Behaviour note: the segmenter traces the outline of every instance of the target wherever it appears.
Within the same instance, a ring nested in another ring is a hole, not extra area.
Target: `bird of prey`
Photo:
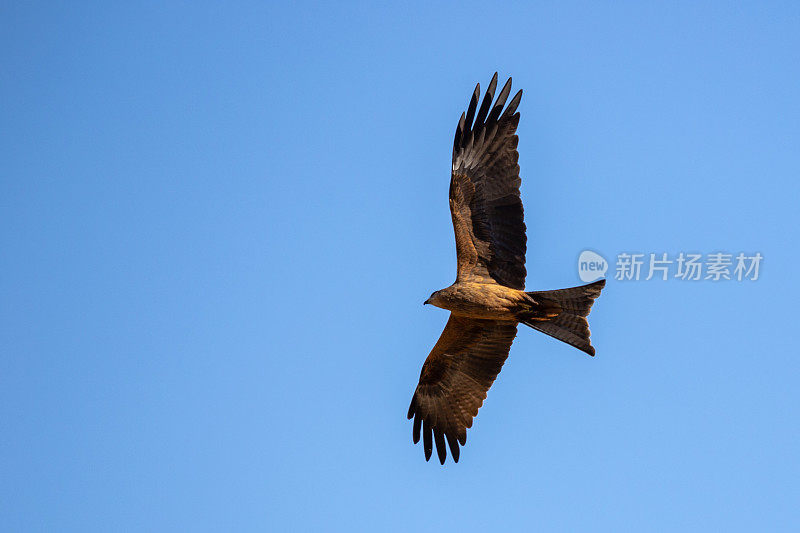
[[[447,455],[445,439],[455,462],[459,461],[460,449],[466,442],[466,433],[507,357],[520,322],[594,356],[587,319],[591,307],[604,286],[604,279],[582,286],[558,290],[525,292],[526,229],[519,189],[520,183],[516,131],[521,115],[516,111],[522,96],[521,90],[506,104],[511,88],[510,77],[494,100],[498,77],[495,72],[479,108],[480,84],[476,86],[466,113],[461,115],[455,134],[449,195],[449,202],[455,234],[457,257],[457,277],[453,285],[433,293],[425,303],[451,311],[450,317],[440,337],[424,363],[407,415],[413,422],[413,443],[418,443],[422,435],[426,460],[430,459],[435,441],[439,461],[444,464]]]

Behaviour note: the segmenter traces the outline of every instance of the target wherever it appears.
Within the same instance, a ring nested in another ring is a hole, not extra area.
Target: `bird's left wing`
[[[418,443],[422,431],[426,460],[430,459],[435,441],[440,462],[444,464],[446,456],[445,439],[455,462],[459,460],[459,444],[464,445],[466,441],[466,429],[470,427],[490,388],[508,356],[509,350],[518,329],[515,322],[473,319],[451,315],[439,339],[422,367],[420,378],[408,411],[408,419],[414,418],[413,429],[413,442]]]
[[[480,85],[476,86],[466,114],[461,114],[454,140],[449,200],[456,241],[458,281],[474,281],[482,283],[495,283],[523,291],[525,282],[526,230],[523,207],[520,196],[520,183],[516,131],[520,116],[516,110],[522,95],[521,90],[505,105],[511,89],[510,77],[494,102],[497,77],[495,72],[479,109]]]

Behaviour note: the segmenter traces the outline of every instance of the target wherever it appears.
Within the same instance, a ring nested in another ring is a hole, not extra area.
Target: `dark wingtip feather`
[[[523,92],[521,89],[514,96],[511,101],[508,105],[501,118],[505,118],[514,114],[520,102]]]
[[[439,460],[441,465],[443,465],[446,459],[446,451],[444,435],[440,429],[434,429],[434,436],[436,445],[436,449]]]
[[[420,431],[422,422],[422,418],[417,414],[414,419],[413,428],[413,443],[416,444],[420,441]]]
[[[498,95],[496,102],[488,118],[487,122],[494,122],[499,118],[503,108],[510,93],[512,82],[511,78],[509,78],[503,87]]]
[[[423,431],[423,438],[424,450],[426,461],[429,461],[431,457],[433,448],[432,437],[432,430],[426,419],[423,423],[424,424]]]
[[[455,463],[459,463],[458,462],[460,455],[460,451],[457,440],[450,434],[446,434],[447,442],[451,451],[451,455]]]
[[[467,131],[471,129],[480,94],[480,85],[481,84],[477,83],[470,102],[468,108],[466,118],[466,125]]]
[[[484,98],[475,121],[475,129],[483,128],[482,127],[486,118],[494,98],[494,93],[497,83],[497,73],[495,73],[486,90]]]
[[[460,147],[463,136],[465,124],[465,113],[462,112],[461,116],[458,123],[454,139],[453,153],[454,157]]]
[[[407,414],[407,419],[411,419],[414,415],[415,409],[415,398],[412,398]]]

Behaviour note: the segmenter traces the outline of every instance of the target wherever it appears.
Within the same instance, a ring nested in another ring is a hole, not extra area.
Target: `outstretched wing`
[[[476,87],[466,114],[462,114],[455,134],[449,198],[456,240],[458,269],[457,280],[462,281],[493,282],[516,289],[524,290],[526,242],[525,227],[519,188],[520,184],[516,129],[519,122],[519,113],[515,113],[523,92],[518,91],[503,111],[511,87],[510,77],[492,106],[498,76],[495,72],[479,110],[480,84]]]
[[[459,444],[464,445],[466,441],[466,429],[470,427],[490,388],[508,356],[509,350],[517,331],[517,325],[513,322],[473,319],[461,317],[452,314],[439,339],[423,365],[419,381],[408,411],[408,419],[414,418],[413,429],[413,443],[418,443],[422,431],[426,461],[430,459],[435,441],[439,460],[443,465],[446,457],[445,438],[449,446],[455,463],[459,458]]]

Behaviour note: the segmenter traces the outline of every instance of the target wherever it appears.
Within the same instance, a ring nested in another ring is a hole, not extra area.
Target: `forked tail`
[[[602,279],[595,282],[582,286],[558,290],[530,292],[526,293],[533,301],[534,305],[531,310],[520,314],[520,322],[573,346],[594,357],[595,351],[590,342],[590,333],[586,317],[588,316],[595,299],[599,296],[606,280]]]

